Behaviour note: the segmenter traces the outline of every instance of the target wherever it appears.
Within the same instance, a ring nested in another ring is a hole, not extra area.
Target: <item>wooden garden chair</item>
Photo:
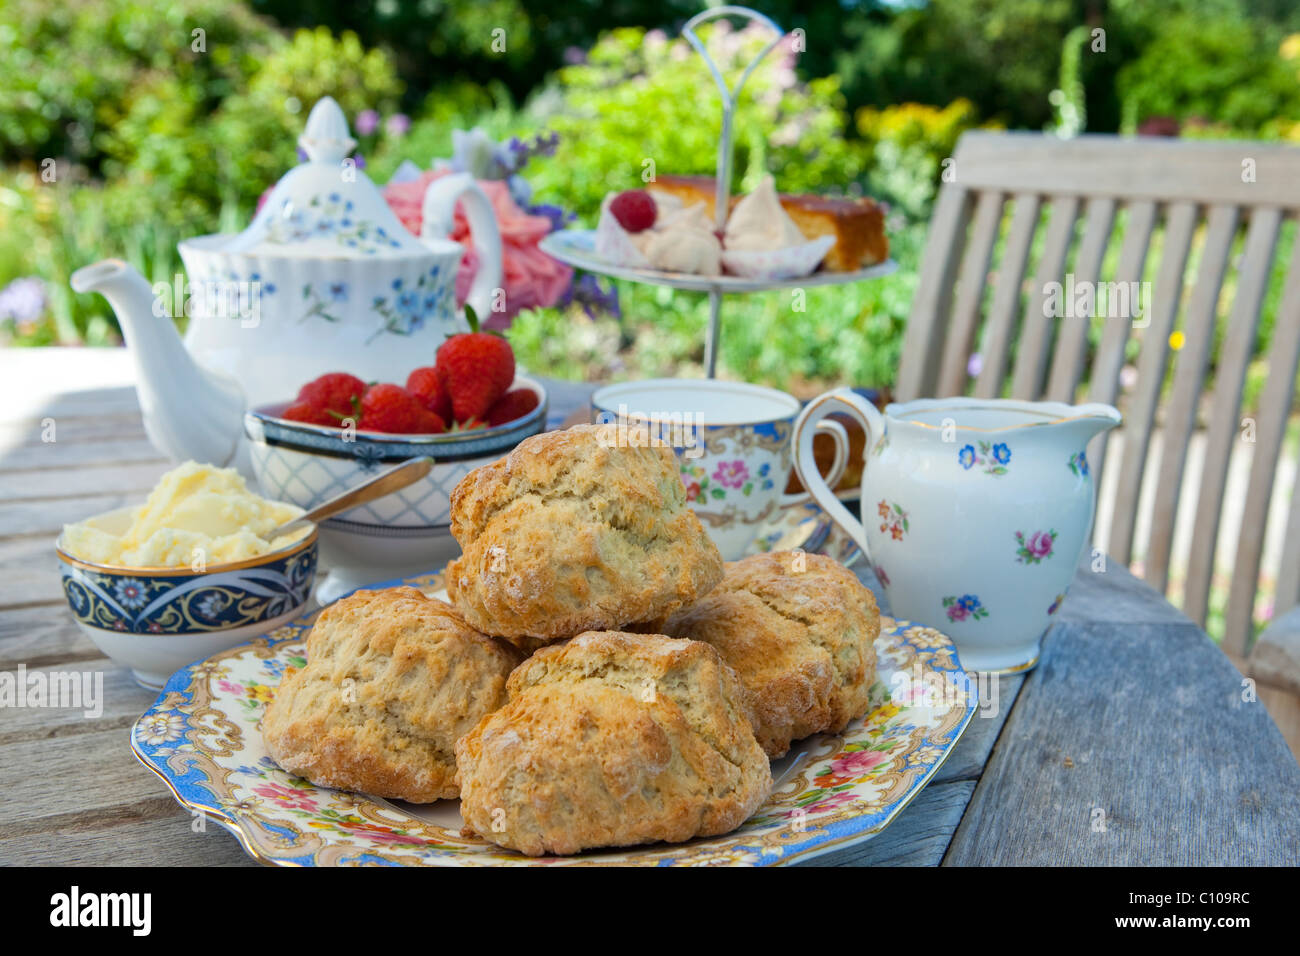
[[[1242,424],[1242,395],[1284,223],[1300,213],[1300,149],[1247,142],[1184,141],[1087,135],[1067,141],[1041,134],[972,132],[960,139],[933,213],[897,382],[898,400],[961,395],[1117,403],[1129,337],[1141,335],[1134,394],[1120,404],[1126,422],[1115,438],[1122,452],[1106,551],[1127,564],[1133,559],[1139,500],[1154,433],[1161,434],[1153,512],[1141,576],[1167,594],[1175,523],[1188,448],[1203,408],[1208,427],[1182,610],[1204,627],[1224,503],[1230,451],[1248,434],[1255,439],[1227,606],[1223,649],[1243,668],[1252,647],[1254,610],[1267,518],[1295,384],[1300,346],[1300,240],[1289,254],[1257,422]],[[1066,273],[1089,282],[1154,280],[1140,332],[1129,318],[1059,319],[1045,316],[1049,282],[1065,282]],[[1277,588],[1277,620],[1285,632],[1286,610],[1300,602],[1300,495],[1292,494]],[[1293,612],[1291,637],[1266,633],[1255,656],[1273,662],[1260,679],[1300,689],[1300,618]],[[1089,453],[1099,488],[1105,463],[1103,440]],[[1223,336],[1210,390],[1206,392],[1214,335]],[[1296,749],[1297,730],[1274,710],[1274,716]],[[1111,244],[1118,245],[1117,266],[1105,275]],[[1172,363],[1172,385],[1163,406],[1160,398]],[[1220,295],[1229,277],[1235,278],[1235,295]],[[1089,327],[1099,329],[1099,345],[1089,346]],[[974,352],[982,357],[979,369],[967,367]],[[1163,236],[1157,256],[1152,236]]]

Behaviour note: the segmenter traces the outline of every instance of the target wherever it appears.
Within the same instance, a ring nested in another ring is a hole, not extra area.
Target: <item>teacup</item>
[[[726,560],[737,560],[750,553],[761,530],[778,509],[810,500],[809,493],[784,493],[793,465],[791,437],[802,404],[790,394],[762,386],[715,380],[655,379],[607,386],[597,391],[592,398],[594,420],[619,424],[619,435],[631,444],[660,439],[674,449],[689,502]],[[827,420],[816,426],[834,437],[835,453],[830,472],[824,479],[833,487],[841,477],[848,458],[849,439],[841,424]]]

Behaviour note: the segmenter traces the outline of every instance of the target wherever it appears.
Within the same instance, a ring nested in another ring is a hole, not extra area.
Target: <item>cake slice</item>
[[[870,198],[825,197],[812,194],[779,194],[782,207],[809,241],[830,234],[836,241],[821,265],[827,271],[850,272],[883,262],[888,257],[889,243],[884,231],[883,207]],[[703,203],[709,216],[714,217],[716,182],[715,177],[662,175],[646,188],[674,196],[686,206]],[[742,197],[732,196],[731,207]]]

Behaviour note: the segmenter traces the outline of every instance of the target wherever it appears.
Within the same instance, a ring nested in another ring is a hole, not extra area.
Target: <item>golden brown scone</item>
[[[661,841],[676,842],[729,832],[745,821],[769,794],[772,784],[769,764],[752,733],[748,695],[733,672],[709,645],[664,637],[616,632],[586,632],[563,644],[543,648],[510,675],[507,705],[485,718],[457,744],[462,815],[469,829],[496,843],[530,855],[575,853],[585,849]]]
[[[463,556],[447,565],[446,582],[450,598],[472,626],[490,634],[557,640],[588,629],[610,630],[665,617],[707,593],[722,576],[722,557],[688,504],[671,448],[643,444],[629,448],[629,430],[613,425],[581,425],[528,438],[502,459],[469,473],[451,495],[451,531],[463,549]]]
[[[262,731],[270,755],[284,769],[319,785],[422,803],[456,796],[454,746],[481,718],[506,702],[506,680],[523,655],[503,641],[482,635],[466,625],[452,607],[409,586],[357,592],[322,610],[307,639],[307,667],[284,680],[262,718]]]
[[[755,733],[766,754],[774,758],[786,754],[792,741],[819,732],[837,732],[866,711],[876,665],[874,642],[880,631],[880,615],[874,596],[850,571],[826,555],[776,551],[728,563],[722,582],[706,597],[669,620],[665,634],[703,641],[715,647],[753,695],[756,715]]]

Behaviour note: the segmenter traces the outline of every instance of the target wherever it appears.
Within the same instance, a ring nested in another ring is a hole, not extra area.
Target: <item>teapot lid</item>
[[[220,251],[290,258],[336,259],[369,258],[405,258],[429,255],[429,249],[404,227],[373,182],[349,157],[356,146],[343,111],[333,98],[325,95],[311,110],[304,133],[297,140],[307,158],[280,178],[248,228],[225,244]]]

